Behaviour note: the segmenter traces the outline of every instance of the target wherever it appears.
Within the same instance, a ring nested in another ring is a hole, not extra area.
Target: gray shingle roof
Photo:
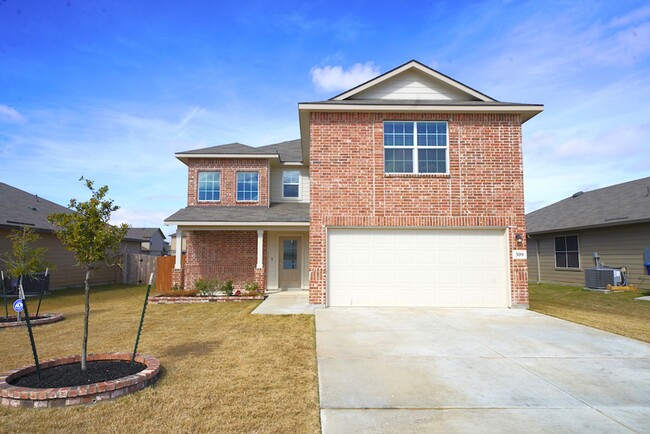
[[[4,183],[0,183],[0,226],[11,227],[19,227],[25,225],[41,230],[52,231],[56,228],[47,221],[48,215],[61,212],[70,213],[72,211],[65,207]]]
[[[178,211],[165,220],[165,224],[174,224],[177,222],[189,222],[204,223],[208,222],[223,223],[246,222],[246,223],[263,222],[309,222],[309,203],[272,203],[269,208],[261,206],[189,206]]]
[[[650,177],[632,181],[578,194],[527,214],[526,218],[527,232],[531,234],[583,228],[618,225],[650,221]]]
[[[165,236],[159,228],[155,227],[153,228],[129,228],[126,237],[130,239],[134,239],[145,241],[150,241],[151,237],[157,232],[160,231],[164,240]]]
[[[237,154],[252,155],[260,155],[277,154],[282,162],[302,162],[302,151],[299,139],[258,147],[254,147],[239,143],[233,143],[214,146],[210,147],[178,152],[177,155],[184,154],[200,154],[229,155]]]

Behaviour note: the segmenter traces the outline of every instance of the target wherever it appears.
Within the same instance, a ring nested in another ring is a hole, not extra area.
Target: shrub
[[[254,295],[252,296],[259,295],[261,292],[259,286],[257,282],[250,282],[245,284],[244,288],[246,296],[247,295]]]
[[[219,288],[221,292],[222,292],[227,296],[232,296],[234,291],[233,283],[234,282],[230,279],[225,282],[221,284]]]
[[[205,292],[209,290],[209,287],[210,281],[207,280],[202,278],[200,278],[196,280],[194,284],[195,288],[198,292]]]

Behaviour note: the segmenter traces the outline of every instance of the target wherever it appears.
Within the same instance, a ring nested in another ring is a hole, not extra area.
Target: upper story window
[[[385,173],[448,174],[448,129],[447,122],[436,121],[406,122],[386,121],[384,127]]]
[[[220,201],[220,172],[198,172],[198,201]]]
[[[300,171],[296,170],[290,171],[283,171],[283,198],[300,198]]]
[[[566,268],[579,269],[580,267],[579,252],[578,235],[571,235],[569,236],[561,236],[555,237],[555,262],[556,268]]]
[[[237,201],[258,201],[259,195],[259,176],[258,172],[237,172],[237,188],[236,197]]]

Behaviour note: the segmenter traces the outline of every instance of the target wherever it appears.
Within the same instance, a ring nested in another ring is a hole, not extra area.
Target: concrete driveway
[[[487,309],[331,308],[316,311],[317,348],[323,433],[400,432],[579,432],[602,433],[650,431],[650,345],[634,340],[525,310]]]

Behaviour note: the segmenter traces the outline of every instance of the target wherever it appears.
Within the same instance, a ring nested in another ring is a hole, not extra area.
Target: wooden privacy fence
[[[148,255],[128,253],[124,255],[122,274],[122,284],[147,284],[151,273],[156,274],[156,261],[157,257]]]
[[[174,268],[175,264],[175,256],[159,256],[157,258],[156,279],[155,277],[156,287],[156,291],[167,291],[171,290],[172,286],[172,272]],[[185,263],[185,256],[182,256],[181,261],[181,266],[184,267]]]

